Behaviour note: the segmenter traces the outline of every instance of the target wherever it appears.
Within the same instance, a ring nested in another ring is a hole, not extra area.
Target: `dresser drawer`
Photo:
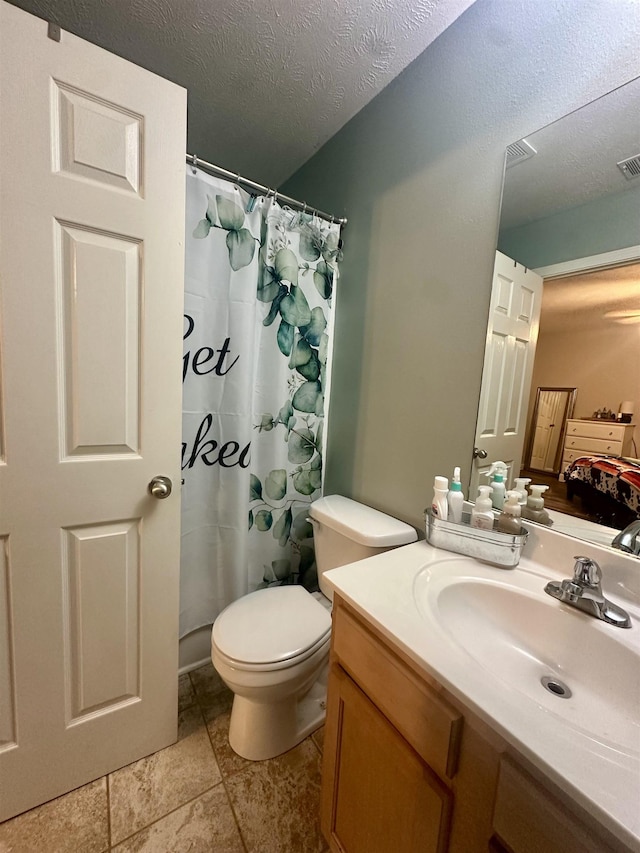
[[[625,434],[625,425],[610,423],[601,423],[584,421],[568,420],[566,433],[567,437],[572,436],[582,436],[588,439],[593,439],[612,440],[622,442]]]
[[[343,607],[334,608],[333,642],[332,650],[340,665],[396,728],[413,748],[440,776],[452,778],[455,773],[462,725],[462,715],[427,685],[397,656],[376,637],[353,615]]]
[[[565,443],[565,454],[571,450],[578,451],[578,455],[593,454],[616,455],[620,455],[622,450],[622,441],[609,439],[597,439],[580,436],[568,436]]]

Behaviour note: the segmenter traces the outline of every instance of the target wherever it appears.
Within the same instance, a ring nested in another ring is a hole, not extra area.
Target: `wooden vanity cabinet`
[[[582,820],[555,791],[532,776],[495,733],[422,672],[418,666],[336,595],[334,599],[332,644],[322,778],[321,827],[333,853],[515,853],[617,853],[628,849],[601,833],[596,823]]]

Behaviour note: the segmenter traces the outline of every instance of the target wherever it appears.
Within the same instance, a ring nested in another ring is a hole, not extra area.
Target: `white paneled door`
[[[473,457],[469,498],[475,502],[478,485],[486,485],[489,481],[485,474],[493,461],[503,461],[509,468],[508,488],[513,484],[513,478],[519,476],[522,458],[529,396],[540,319],[543,280],[539,275],[525,268],[500,252],[496,252],[483,370],[475,443],[477,449],[486,453],[485,458]]]
[[[0,1],[0,739],[0,821],[174,742],[176,736],[182,325],[186,92],[178,87],[63,31],[59,42],[48,36],[47,23]],[[171,478],[175,489],[167,499],[152,498],[147,485],[158,474]]]

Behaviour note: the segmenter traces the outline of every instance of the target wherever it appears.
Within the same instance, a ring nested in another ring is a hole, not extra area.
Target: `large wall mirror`
[[[635,424],[640,412],[640,136],[637,129],[640,112],[640,77],[508,147],[497,250],[519,266],[543,277],[542,304],[532,367],[521,392],[517,415],[520,421],[520,456],[515,454],[510,478],[523,474],[550,485],[546,505],[565,514],[556,520],[555,529],[602,544],[610,544],[615,517],[574,497],[568,498],[563,472],[571,456],[569,439],[564,437],[568,417],[576,432],[585,432],[586,439],[574,443],[579,451],[594,450],[637,459],[640,430]],[[563,415],[562,445],[554,455],[553,471],[542,471],[526,457],[535,444],[535,420],[540,411],[539,389],[571,389],[572,404]],[[621,408],[625,409],[623,427],[616,419]],[[621,439],[619,444],[611,444],[611,435]],[[537,471],[525,471],[527,463]]]

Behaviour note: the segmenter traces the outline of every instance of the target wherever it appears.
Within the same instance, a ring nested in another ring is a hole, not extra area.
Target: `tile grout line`
[[[106,780],[106,789],[107,811],[107,835],[108,845],[107,850],[111,851],[112,846],[111,817],[110,792],[110,785],[109,774],[106,774],[105,778]]]
[[[191,803],[208,793],[218,786],[222,781],[222,774],[220,773],[221,781],[215,784],[175,807],[144,826],[139,828],[129,835],[119,840],[115,846],[118,846],[150,828],[178,810]],[[197,706],[200,715],[205,727],[212,751],[212,756],[220,772],[209,734],[204,715],[197,699],[195,702],[183,709],[183,711],[193,707]],[[109,838],[111,844],[111,832]],[[111,851],[111,845],[109,850]]]
[[[121,839],[117,842],[116,847],[133,838],[137,835],[148,830],[167,817],[199,799],[213,790],[221,784],[221,782],[219,782],[176,807],[167,812],[150,823],[142,827],[131,834]]]
[[[196,698],[196,702],[200,710],[204,720],[207,733],[214,757],[220,773],[221,779],[221,783],[224,789],[229,805],[240,839],[242,845],[246,853],[249,853],[249,849],[245,840],[239,820],[226,784],[226,778],[221,769],[219,764],[208,723],[202,707],[200,703],[198,694],[194,687],[193,691]],[[238,775],[244,768],[236,772],[238,773],[231,775]],[[189,674],[191,681],[191,674]]]

